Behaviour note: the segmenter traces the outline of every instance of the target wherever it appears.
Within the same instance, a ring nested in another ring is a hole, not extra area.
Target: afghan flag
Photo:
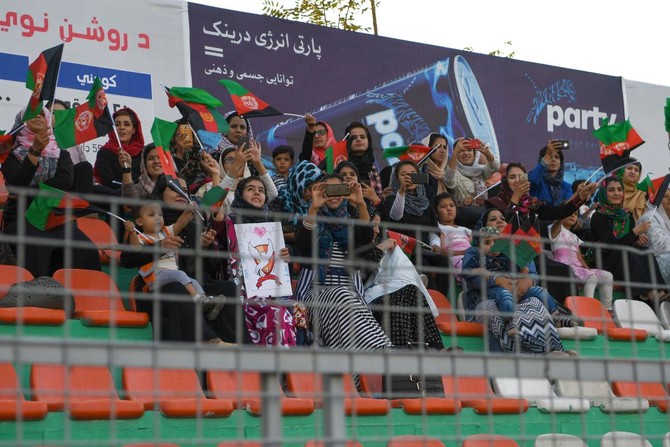
[[[32,91],[30,99],[22,120],[23,122],[36,117],[41,113],[43,102],[53,100],[55,96],[56,85],[64,46],[64,43],[43,51],[36,60],[29,65],[26,82],[26,87]]]
[[[525,267],[541,253],[541,240],[540,235],[536,228],[528,221],[523,225],[515,225],[512,223],[508,223],[501,233],[501,237],[496,240],[490,251],[503,253],[520,268]]]
[[[411,145],[409,146],[401,146],[389,148],[385,148],[383,151],[384,158],[397,158],[401,161],[411,161],[417,164],[421,162],[427,156],[433,151],[429,146],[419,145]]]
[[[69,148],[88,141],[107,135],[113,129],[113,125],[107,106],[107,99],[99,77],[95,77],[93,85],[87,97],[87,101],[72,109],[57,111],[54,112],[55,121],[54,130],[54,136],[60,148]]]
[[[83,215],[89,213],[89,202],[43,183],[39,184],[40,191],[37,196],[33,199],[25,214],[25,218],[30,224],[43,231],[51,229],[59,226],[70,220],[74,219],[79,215]]]
[[[170,107],[177,107],[181,114],[191,125],[195,131],[203,130],[225,134],[229,131],[229,126],[222,114],[215,109],[224,105],[222,102],[203,89],[190,87],[173,87],[165,89],[168,96]]]
[[[164,120],[155,117],[151,129],[151,134],[165,175],[177,178],[176,169],[174,160],[170,151],[170,143],[178,126],[177,123]]]
[[[645,142],[632,126],[629,120],[609,125],[603,120],[601,127],[591,133],[600,141],[600,158],[603,159],[611,155],[615,155],[620,157],[624,155],[624,151],[631,151]]]
[[[397,244],[408,257],[411,257],[413,254],[417,244],[417,239],[411,237],[404,234],[388,230],[387,233],[389,238],[394,240]]]
[[[6,132],[4,131],[0,131],[0,144],[13,143],[14,135],[12,134],[6,134]]]
[[[670,182],[670,173],[668,175],[654,179],[650,179],[649,175],[636,186],[636,189],[647,192],[648,200],[653,206],[660,206],[660,202],[661,202]]]
[[[247,118],[282,115],[283,113],[274,108],[254,94],[250,92],[237,82],[223,79],[219,81],[228,91],[231,97],[235,109],[240,116]]]
[[[326,170],[328,174],[333,174],[335,169],[340,163],[348,160],[347,141],[343,140],[344,141],[339,141],[334,144],[326,149],[325,154],[326,166]]]
[[[225,189],[219,186],[215,186],[208,191],[204,194],[201,200],[201,205],[210,209],[210,211],[214,213],[217,212],[223,203],[226,197],[229,192],[229,189]]]

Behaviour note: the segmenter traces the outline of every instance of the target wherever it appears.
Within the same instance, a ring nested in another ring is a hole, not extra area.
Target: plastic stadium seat
[[[659,314],[662,325],[664,329],[670,329],[670,301],[665,301],[660,304]]]
[[[26,401],[21,390],[17,375],[13,365],[10,363],[0,363],[0,421],[31,420],[40,420],[44,418],[48,411],[47,404],[43,402]]]
[[[126,444],[122,447],[181,447],[177,444],[171,443],[133,443],[129,444]]]
[[[54,272],[53,277],[71,291],[74,297],[74,318],[80,318],[85,325],[94,326],[108,326],[145,327],[149,321],[148,314],[124,310],[123,304],[118,287],[111,277],[104,272],[100,271],[80,269],[61,269]]]
[[[262,411],[261,402],[262,390],[260,373],[250,372],[222,371],[207,371],[206,378],[207,388],[214,398],[231,400],[235,408],[240,409],[244,408],[253,415],[260,415]],[[291,398],[285,396],[277,380],[275,392],[279,393],[281,400],[282,415],[289,416],[301,416],[313,414],[316,404],[311,399]]]
[[[449,301],[443,293],[433,289],[428,289],[429,292],[440,314],[436,318],[437,327],[444,335],[471,336],[483,336],[484,332],[484,326],[478,323],[473,322],[459,321],[455,314],[453,309]]]
[[[583,440],[576,436],[563,434],[549,433],[538,436],[535,441],[534,447],[587,447],[587,444]]]
[[[605,433],[601,439],[600,447],[652,447],[652,444],[641,435],[629,432],[617,431]]]
[[[323,440],[310,440],[305,443],[304,447],[326,447],[327,443]],[[363,447],[358,441],[348,440],[347,440],[345,444],[345,447]]]
[[[108,265],[113,258],[117,263],[120,259],[120,250],[112,248],[118,245],[118,240],[113,230],[109,224],[103,220],[95,218],[82,217],[77,219],[77,226],[98,248],[101,264]]]
[[[610,340],[629,341],[643,341],[647,339],[648,335],[647,331],[628,328],[621,328],[617,327],[606,308],[599,300],[589,297],[571,296],[566,298],[565,305],[578,317],[583,319],[585,327],[590,327],[596,329],[599,334],[606,335]]]
[[[498,435],[482,434],[468,436],[463,442],[462,447],[519,447],[518,443],[509,437]]]
[[[352,377],[346,373],[343,377],[345,399],[344,403],[346,415],[384,415],[388,413],[390,405],[388,400],[384,399],[378,399],[367,397],[361,397],[355,387]],[[290,392],[297,397],[314,400],[316,407],[322,407],[323,388],[321,375],[309,373],[288,373],[286,377],[287,387]]]
[[[649,305],[641,301],[624,299],[619,299],[614,302],[614,313],[620,327],[646,330],[650,335],[655,337],[660,342],[670,341],[670,330],[663,329],[662,324],[653,310]]]
[[[407,435],[402,436],[395,436],[389,439],[387,443],[386,447],[445,447],[444,443],[438,439],[433,437],[425,436]]]
[[[262,442],[248,441],[228,441],[226,442],[222,442],[217,445],[217,447],[264,447]]]
[[[192,369],[163,369],[141,368],[124,368],[122,372],[123,387],[129,399],[141,403],[145,409],[150,410],[158,407],[165,416],[179,418],[206,417],[222,417],[229,416],[233,411],[233,402],[228,399],[207,399],[203,392],[196,372]]]
[[[141,403],[119,399],[113,384],[113,378],[106,367],[81,366],[45,365],[33,364],[30,376],[31,387],[34,400],[46,403],[50,411],[65,411],[69,413],[72,419],[81,420],[114,419],[129,419],[142,417],[145,409]]]
[[[0,323],[9,324],[50,325],[63,325],[66,320],[66,315],[64,310],[56,309],[48,309],[36,307],[0,307]],[[34,279],[32,274],[28,271],[20,266],[6,265],[0,265],[0,301],[5,297],[10,287],[16,283],[29,281]]]
[[[516,398],[526,398],[531,406],[536,406],[540,412],[547,413],[580,413],[587,412],[590,407],[588,400],[584,399],[574,398],[558,397],[554,392],[551,384],[548,379],[510,378],[493,378],[493,387],[497,395],[505,397]]]
[[[639,398],[628,398],[616,397],[607,381],[583,381],[562,379],[555,381],[556,394],[562,397],[581,398],[588,399],[592,406],[599,407],[604,413],[639,413],[646,412],[650,406],[647,400]]]
[[[670,431],[668,434],[667,432],[663,438],[663,442],[662,447],[670,447]]]
[[[658,382],[633,382],[613,381],[612,386],[613,391],[617,396],[624,397],[646,399],[650,405],[658,407],[660,411],[667,412],[670,397],[666,392],[666,390],[662,383]]]
[[[494,393],[487,377],[469,377],[443,376],[443,382],[445,394],[461,401],[462,406],[472,408],[477,414],[518,414],[526,412],[529,406],[527,399],[507,398],[497,397]]]

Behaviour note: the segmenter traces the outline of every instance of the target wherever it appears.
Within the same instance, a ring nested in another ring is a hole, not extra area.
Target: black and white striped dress
[[[308,266],[301,269],[296,289],[296,298],[308,305],[311,327],[316,339],[322,345],[333,349],[352,350],[377,350],[392,345],[363,299],[364,290],[359,271],[350,272],[345,266],[346,255],[335,242],[333,246],[330,261],[327,267],[324,283],[318,284],[318,272]]]

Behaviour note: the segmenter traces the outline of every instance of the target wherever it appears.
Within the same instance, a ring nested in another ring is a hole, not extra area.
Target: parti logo
[[[536,124],[541,115],[542,111],[546,109],[547,127],[547,132],[553,132],[555,127],[565,126],[572,129],[593,130],[598,129],[603,119],[609,118],[609,123],[613,124],[616,120],[616,114],[609,115],[605,112],[601,112],[599,107],[595,106],[590,110],[571,107],[562,107],[558,102],[567,102],[573,105],[576,101],[576,89],[572,80],[565,78],[557,81],[542,89],[538,87],[530,76],[526,72],[526,76],[535,90],[531,108],[527,117],[527,122]]]

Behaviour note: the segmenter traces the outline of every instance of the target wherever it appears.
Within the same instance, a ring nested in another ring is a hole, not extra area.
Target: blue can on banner
[[[499,149],[493,124],[482,92],[472,70],[463,56],[440,60],[429,66],[410,73],[403,77],[375,87],[363,93],[351,95],[333,103],[322,106],[312,112],[318,120],[326,122],[333,128],[337,139],[344,138],[344,130],[351,121],[361,121],[368,126],[373,138],[373,146],[379,150],[419,142],[431,132],[437,132],[446,136],[450,144],[460,137],[476,138],[488,143],[495,155],[499,158]],[[280,123],[268,130],[260,133],[256,138],[270,150],[280,144],[289,144],[300,149],[305,130],[304,119],[297,118]],[[380,163],[383,159],[380,153],[375,156]]]

